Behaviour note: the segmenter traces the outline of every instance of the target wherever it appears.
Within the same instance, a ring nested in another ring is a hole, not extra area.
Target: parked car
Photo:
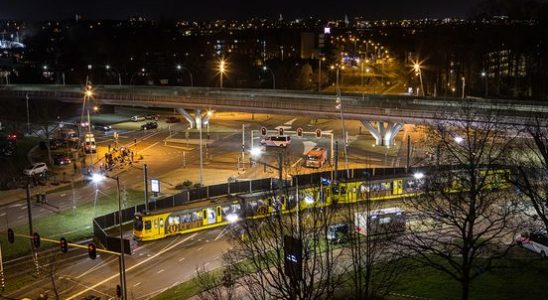
[[[518,245],[523,247],[531,251],[538,253],[544,259],[548,253],[548,234],[544,231],[534,231],[532,232],[525,232],[516,237],[516,241]]]
[[[100,123],[92,123],[92,127],[97,130],[106,131],[104,132],[111,130],[112,128],[112,126],[108,124]]]
[[[143,130],[147,130],[154,129],[158,128],[158,126],[157,122],[148,122],[145,124],[141,125],[141,129]]]
[[[23,174],[27,176],[32,176],[39,175],[43,174],[48,171],[48,168],[46,164],[42,162],[38,162],[38,163],[33,164],[30,168],[23,170]]]
[[[54,156],[54,164],[57,165],[66,165],[71,163],[71,159],[64,154],[60,153]]]
[[[181,121],[181,119],[177,117],[171,116],[166,118],[166,123],[177,123]]]
[[[145,116],[137,115],[132,116],[130,119],[132,119],[130,120],[135,122],[140,121],[144,121],[146,119]]]
[[[145,119],[150,120],[155,120],[155,121],[159,120],[159,115],[155,114],[147,114],[145,117]]]

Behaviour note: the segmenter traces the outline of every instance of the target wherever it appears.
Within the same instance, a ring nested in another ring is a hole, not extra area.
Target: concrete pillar
[[[195,119],[196,129],[200,129],[203,128],[203,121],[200,109],[196,109],[195,112]]]
[[[181,108],[177,108],[177,111],[188,121],[190,125],[189,128],[194,128],[196,124],[194,119],[185,109]]]
[[[211,110],[202,114],[202,127],[207,126],[209,122],[209,120],[214,113],[216,111]]]
[[[394,145],[394,141],[397,134],[401,129],[404,125],[401,123],[397,123],[378,121],[376,123],[376,128],[371,121],[366,120],[362,120],[362,122],[367,129],[369,130],[370,134],[374,137],[376,141],[376,145],[390,147]]]

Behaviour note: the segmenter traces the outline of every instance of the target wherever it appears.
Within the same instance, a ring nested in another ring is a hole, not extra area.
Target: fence
[[[232,195],[258,192],[272,189],[272,185],[276,186],[276,179],[270,178],[246,181],[240,181],[186,190],[172,196],[152,201],[149,202],[149,211],[163,210],[183,205],[192,202],[204,199]],[[95,237],[109,250],[114,251],[120,251],[120,238],[108,235],[107,230],[119,225],[120,220],[117,211],[105,215],[97,217],[93,220],[93,229]],[[347,178],[347,170],[341,170],[337,171],[337,178],[341,180],[378,179],[392,177],[405,176],[406,172],[406,168],[366,168],[362,169],[348,169],[349,178]],[[301,175],[295,175],[287,183],[291,185],[308,185],[317,184],[322,178],[334,180],[335,171],[328,171]],[[122,223],[127,223],[134,219],[135,213],[145,211],[145,204],[135,206],[122,210]],[[124,239],[124,249],[126,254],[132,254],[130,239]]]

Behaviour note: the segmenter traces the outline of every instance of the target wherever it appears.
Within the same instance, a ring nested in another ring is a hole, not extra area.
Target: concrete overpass
[[[256,89],[226,89],[198,87],[124,86],[94,86],[93,99],[100,103],[121,106],[177,108],[192,126],[201,124],[206,117],[201,111],[211,110],[311,116],[318,118],[341,118],[341,112],[336,109],[336,95],[318,92]],[[402,125],[406,123],[427,123],[439,120],[459,120],[470,118],[490,121],[496,115],[496,121],[502,124],[521,125],[530,123],[533,115],[548,116],[548,101],[530,101],[498,99],[468,98],[464,100],[459,98],[432,98],[428,97],[343,94],[340,98],[342,105],[342,116],[346,119],[354,119],[362,121],[376,139],[379,145],[390,145]],[[24,99],[28,96],[32,100],[53,100],[65,102],[81,102],[83,98],[83,87],[76,85],[5,85],[0,88],[0,99]],[[193,118],[186,110],[198,112]]]

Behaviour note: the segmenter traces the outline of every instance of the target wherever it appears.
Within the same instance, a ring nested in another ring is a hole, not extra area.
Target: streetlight
[[[417,62],[413,62],[413,70],[415,71],[415,75],[418,75],[419,77],[421,88],[420,86],[423,96],[425,96],[425,94],[422,77],[422,73],[421,69],[422,67],[419,61],[415,61]],[[418,97],[418,92],[417,95]]]
[[[121,200],[120,185],[119,176],[112,177],[105,175],[94,173],[91,178],[93,182],[97,183],[101,182],[106,178],[116,180],[117,185],[118,207],[118,213],[120,237],[120,283],[122,290],[122,299],[127,299],[126,279],[125,272],[124,246],[123,231],[122,213],[121,204]]]
[[[331,66],[332,69],[336,69],[336,108],[338,111],[339,109],[342,126],[342,131],[344,143],[345,163],[347,178],[350,178],[348,159],[348,152],[347,148],[348,144],[347,137],[347,131],[346,133],[344,118],[343,113],[343,109],[341,97],[341,92],[339,84],[339,75],[340,69],[344,70],[344,66],[340,66],[338,63],[336,66]]]
[[[455,136],[454,139],[454,140],[457,144],[461,144],[464,140],[463,138],[459,136]]]
[[[218,68],[220,76],[220,88],[223,88],[223,76],[226,71],[226,63],[223,57],[219,62],[219,66]]]
[[[488,88],[487,73],[484,71],[481,72],[481,77],[483,78],[484,82],[484,90],[485,96],[483,97],[487,98],[488,94]]]
[[[183,70],[187,71],[189,75],[190,83],[191,87],[193,87],[193,76],[189,69],[179,64],[176,67],[178,71]],[[182,83],[182,79],[181,77],[181,81]]]
[[[117,72],[118,78],[118,82],[120,87],[121,85],[121,73],[116,70],[110,66],[108,63],[105,67],[107,71],[107,72],[111,70],[112,69],[116,74]]]
[[[466,85],[465,77],[463,76],[461,77],[462,83],[462,89],[461,98],[464,99],[465,97],[465,83]]]
[[[251,156],[250,157],[250,161],[253,162],[257,162],[264,165],[265,169],[265,171],[267,166],[268,167],[272,168],[278,171],[278,181],[279,179],[278,185],[281,190],[283,183],[283,152],[281,151],[278,152],[278,165],[274,166],[258,160],[263,153],[263,151],[259,148],[252,148],[250,151]]]
[[[271,68],[270,68],[265,65],[264,64],[263,69],[264,71],[268,71],[266,70],[270,71],[271,75],[272,75],[273,85],[273,89],[275,89],[275,75]]]

